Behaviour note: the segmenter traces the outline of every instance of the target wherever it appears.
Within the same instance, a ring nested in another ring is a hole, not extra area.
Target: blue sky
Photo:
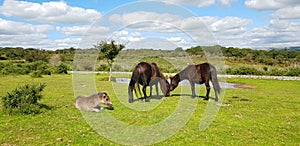
[[[91,0],[87,1],[75,0],[54,1],[34,0],[21,1],[9,0],[0,0],[0,47],[17,46],[26,48],[31,47],[45,49],[59,49],[73,47],[88,48],[103,40],[109,40],[113,39],[120,43],[126,44],[126,48],[133,48],[174,49],[177,47],[187,48],[198,45],[217,45],[239,47],[244,48],[263,49],[271,47],[279,47],[300,46],[300,1],[296,0],[287,0],[283,2],[282,0],[247,0],[243,1],[235,0],[174,0],[156,1],[134,0],[114,1],[116,0]]]

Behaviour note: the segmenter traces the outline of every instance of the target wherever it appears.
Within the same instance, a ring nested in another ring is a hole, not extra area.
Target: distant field
[[[127,101],[127,84],[119,84],[116,89],[116,83],[111,83],[107,81],[101,81],[108,75],[95,75],[96,87],[98,91],[107,91],[111,98],[114,106],[114,110],[100,112],[107,112],[117,119],[134,126],[142,126],[155,124],[165,119],[176,108],[179,99],[179,95],[183,95],[188,100],[196,100],[197,103],[195,111],[187,124],[174,135],[168,139],[153,145],[300,145],[300,89],[300,81],[289,81],[254,79],[226,79],[230,82],[248,85],[255,88],[251,89],[234,88],[236,89],[225,89],[225,97],[221,106],[218,114],[209,128],[204,131],[199,131],[199,123],[202,117],[208,102],[201,99],[190,99],[189,94],[189,87],[183,87],[188,92],[184,94],[180,92],[179,88],[170,94],[174,96],[164,98],[160,100],[154,99],[149,103],[138,101],[132,104],[138,105],[159,103],[159,105],[146,112],[133,110],[124,105],[118,98],[120,96],[122,100]],[[104,145],[121,145],[103,137],[93,130],[82,116],[80,112],[74,106],[74,94],[72,84],[72,75],[53,75],[49,76],[45,75],[41,78],[32,78],[27,75],[22,76],[0,76],[0,96],[4,95],[18,86],[25,83],[40,82],[46,83],[47,86],[43,93],[43,99],[39,102],[50,106],[50,110],[44,109],[42,114],[34,115],[15,115],[9,116],[0,111],[0,145]],[[205,87],[197,87],[199,96],[199,88],[200,88],[200,97],[205,95]],[[96,117],[103,113],[91,113]],[[129,75],[118,75],[125,77]],[[215,95],[211,92],[211,96]]]

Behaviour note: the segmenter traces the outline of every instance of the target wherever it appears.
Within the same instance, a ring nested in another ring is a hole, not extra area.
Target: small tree
[[[103,41],[95,46],[95,48],[99,50],[100,51],[98,59],[106,59],[110,69],[108,70],[110,70],[109,81],[111,81],[112,75],[112,66],[114,62],[114,59],[125,46],[121,44],[114,44],[115,41],[113,40],[109,43],[108,43],[105,41]]]
[[[7,93],[7,95],[0,97],[2,98],[3,108],[4,112],[11,114],[21,113],[22,114],[35,114],[40,113],[41,106],[42,105],[37,102],[43,97],[41,93],[46,86],[46,84],[42,83],[38,84],[26,84],[22,86],[20,86],[10,92]]]

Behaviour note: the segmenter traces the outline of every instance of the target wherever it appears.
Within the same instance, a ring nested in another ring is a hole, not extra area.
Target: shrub
[[[109,66],[105,64],[101,64],[100,66],[95,69],[95,71],[107,71],[107,73],[110,69]]]
[[[42,76],[42,72],[38,70],[36,71],[34,71],[29,75],[33,78],[41,78]]]
[[[240,67],[238,68],[228,68],[226,71],[227,74],[238,75],[261,75],[265,74],[263,72],[256,69],[257,68],[247,67]]]
[[[67,73],[68,69],[68,66],[66,64],[62,63],[60,65],[56,67],[56,73],[61,74],[67,74],[68,72]]]
[[[13,63],[8,63],[6,67],[2,68],[0,72],[1,75],[7,75],[11,74],[18,75],[26,74],[25,70],[23,70],[22,65],[12,64]]]
[[[272,70],[268,72],[268,75],[275,76],[284,76],[285,75],[285,71],[277,69],[270,69]]]
[[[42,99],[42,95],[41,93],[46,86],[46,84],[42,83],[38,83],[40,84],[27,84],[18,87],[12,91],[7,93],[7,95],[3,96],[2,95],[3,111],[9,114],[14,114],[18,113],[23,114],[35,114],[40,113],[40,109],[42,108],[42,104],[38,104],[38,100]]]
[[[300,76],[300,68],[293,68],[289,69],[285,75],[288,76]]]

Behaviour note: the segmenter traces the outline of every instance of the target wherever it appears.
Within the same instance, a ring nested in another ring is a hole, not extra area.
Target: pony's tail
[[[135,90],[135,88],[134,84],[135,84],[132,78],[131,78],[128,88],[128,94],[129,100],[132,99],[133,99],[133,90]]]
[[[136,67],[133,72],[132,75],[129,85],[128,90],[128,95],[132,97],[133,97],[133,95],[132,91],[134,90],[136,98],[137,96],[138,98],[140,94],[141,95],[140,87],[139,86],[138,79],[140,78],[140,74],[135,71],[139,69]],[[138,93],[137,91],[138,89]]]
[[[216,90],[214,91],[218,93],[216,94],[220,94],[221,93],[221,89],[217,76],[216,68],[214,66],[210,65],[211,78],[214,90]]]

